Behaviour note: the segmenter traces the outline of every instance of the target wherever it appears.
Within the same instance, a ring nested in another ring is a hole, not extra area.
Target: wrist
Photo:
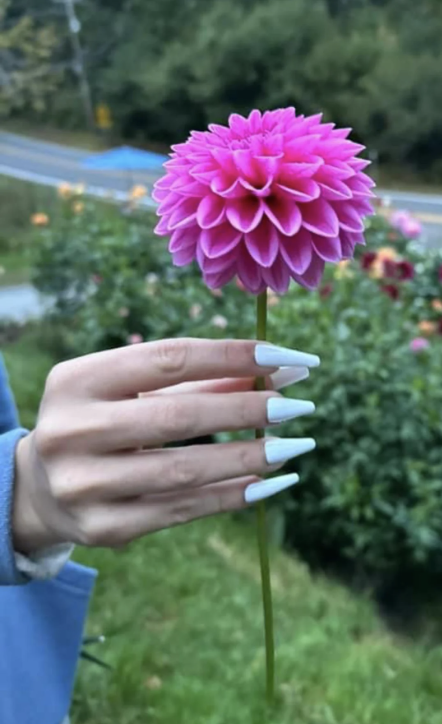
[[[15,469],[14,494],[12,516],[12,526],[13,546],[15,551],[27,555],[38,550],[56,545],[62,542],[46,527],[37,512],[33,503],[34,494],[35,474],[33,462],[33,432],[21,439],[17,445],[15,457]]]

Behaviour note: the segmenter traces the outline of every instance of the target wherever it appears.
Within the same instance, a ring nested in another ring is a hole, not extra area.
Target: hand
[[[16,455],[16,478],[13,520],[15,549],[25,553],[64,541],[92,546],[118,546],[152,531],[224,511],[240,508],[296,482],[297,476],[286,476],[261,482],[259,477],[282,466],[289,458],[313,448],[313,440],[266,440],[161,449],[165,444],[217,433],[267,426],[314,411],[313,403],[282,398],[273,388],[308,377],[307,367],[319,364],[318,357],[250,341],[221,341],[178,339],[142,344],[89,355],[56,365],[48,377],[35,430],[19,442]],[[254,392],[254,378],[266,375],[268,391]]]

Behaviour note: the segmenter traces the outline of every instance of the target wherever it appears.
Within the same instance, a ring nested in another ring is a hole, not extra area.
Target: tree
[[[57,40],[54,27],[50,24],[38,25],[32,17],[26,14],[13,19],[9,16],[10,4],[9,0],[0,0],[0,110],[3,114],[26,107],[42,110],[48,97],[55,89],[60,79],[60,70],[52,62],[54,50],[57,44]]]

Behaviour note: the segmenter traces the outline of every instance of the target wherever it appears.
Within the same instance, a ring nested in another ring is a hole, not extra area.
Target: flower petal
[[[200,229],[196,226],[178,229],[173,232],[169,243],[169,252],[174,253],[192,246],[197,242],[200,234]]]
[[[226,203],[226,210],[227,218],[234,228],[241,232],[248,233],[257,227],[261,220],[263,215],[263,202],[259,199],[253,196],[246,196],[248,197],[237,199],[229,199]]]
[[[313,245],[314,249],[320,258],[327,262],[339,262],[342,258],[342,250],[340,240],[338,237],[335,238],[313,235]]]
[[[283,259],[291,271],[296,274],[302,274],[307,270],[311,263],[313,250],[312,237],[311,233],[305,229],[301,228],[297,234],[292,237],[280,236],[280,252]]]
[[[172,257],[174,266],[181,267],[185,266],[193,262],[195,258],[196,247],[196,243],[192,246],[190,246],[173,253]]]
[[[219,225],[225,218],[225,200],[214,194],[208,194],[200,201],[197,212],[197,222],[202,229],[209,229]]]
[[[228,284],[232,280],[236,273],[236,267],[237,266],[233,265],[227,269],[215,274],[209,274],[204,273],[204,281],[207,286],[211,289],[217,289]]]
[[[270,288],[279,294],[283,294],[287,292],[290,282],[290,276],[289,269],[280,255],[275,261],[272,267],[263,269],[262,274],[264,280]]]
[[[308,289],[312,290],[318,287],[322,279],[325,265],[324,261],[314,254],[310,265],[306,272],[302,275],[293,275],[293,278],[300,284]]]
[[[200,241],[201,247],[205,255],[210,258],[215,258],[224,255],[236,247],[242,237],[242,233],[238,231],[229,224],[225,223],[211,229],[203,229],[200,236]]]
[[[305,228],[314,233],[324,236],[328,236],[334,238],[339,235],[339,221],[336,213],[330,203],[320,198],[302,205],[302,223]]]
[[[301,213],[296,201],[284,195],[275,195],[267,198],[263,202],[266,216],[277,228],[280,232],[288,236],[293,236],[300,229],[302,222],[302,218]]]
[[[250,293],[256,294],[263,290],[265,286],[262,275],[262,270],[251,257],[244,245],[242,245],[239,251],[237,262],[237,273],[240,280]]]
[[[277,230],[274,225],[270,223],[266,217],[264,217],[258,227],[245,235],[245,245],[250,255],[256,263],[263,267],[270,267],[274,262],[277,257],[279,249],[279,235]]]
[[[362,218],[352,203],[345,202],[335,203],[334,207],[339,220],[339,225],[343,230],[355,233],[362,232],[364,231],[364,223]]]
[[[319,197],[321,193],[321,189],[319,184],[309,178],[300,178],[293,182],[293,185],[287,186],[280,184],[276,184],[276,188],[280,189],[284,193],[289,196],[294,200],[302,202],[305,202],[313,200]]]

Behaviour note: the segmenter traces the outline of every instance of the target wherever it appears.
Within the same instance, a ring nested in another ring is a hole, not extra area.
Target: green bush
[[[414,260],[416,274],[411,281],[384,279],[382,263],[363,270],[359,260],[330,271],[321,289],[313,294],[294,286],[283,300],[271,295],[269,311],[269,336],[274,343],[319,353],[323,361],[321,369],[313,372],[308,382],[297,388],[296,395],[306,395],[317,403],[316,415],[282,427],[281,435],[311,435],[317,439],[318,451],[288,466],[300,470],[303,484],[277,502],[283,538],[313,555],[351,561],[359,570],[382,576],[410,567],[438,570],[442,567],[442,386],[439,379],[442,362],[442,337],[433,334],[426,350],[416,354],[410,347],[413,338],[421,335],[418,325],[430,315],[440,314],[431,306],[442,290],[437,273],[439,259],[423,255],[395,234],[385,220],[376,219],[367,230],[371,248],[386,253],[383,247],[398,243],[392,254]],[[56,322],[66,353],[74,355],[131,342],[172,336],[253,337],[255,321],[254,300],[243,293],[234,283],[217,295],[205,289],[195,268],[177,269],[171,265],[166,242],[153,236],[153,216],[133,210],[129,215],[110,205],[89,202],[76,214],[76,199],[66,201],[61,214],[42,230],[37,249],[35,280],[40,289],[55,298],[52,321]],[[393,286],[400,296],[395,302],[389,295]]]

